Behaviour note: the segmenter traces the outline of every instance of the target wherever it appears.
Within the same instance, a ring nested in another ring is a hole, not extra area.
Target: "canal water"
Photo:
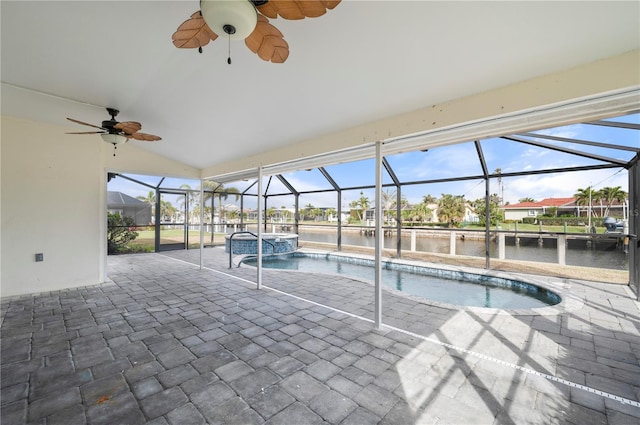
[[[569,265],[618,270],[628,270],[628,255],[621,250],[616,248],[615,243],[599,243],[595,249],[587,248],[585,241],[583,247],[576,246],[572,243],[566,251],[566,264]],[[557,263],[557,251],[555,243],[548,243],[540,247],[535,240],[528,240],[522,239],[520,245],[510,244],[508,240],[505,249],[505,258],[512,260],[533,261],[547,263]],[[449,254],[449,238],[417,237],[416,242],[416,251]],[[468,238],[464,240],[456,239],[456,254],[485,258],[485,240],[475,240]],[[307,229],[300,229],[299,236],[300,241],[319,242],[337,244],[337,235],[333,232],[311,231]],[[375,237],[355,233],[343,232],[342,237],[342,244],[369,247],[375,247]],[[397,236],[385,236],[384,241],[384,247],[388,249],[397,249]],[[491,241],[490,246],[490,258],[498,258],[498,243]],[[408,251],[412,245],[409,237],[402,237],[402,249]]]

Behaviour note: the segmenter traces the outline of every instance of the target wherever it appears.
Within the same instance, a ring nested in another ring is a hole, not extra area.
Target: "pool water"
[[[381,281],[383,285],[411,295],[438,302],[466,306],[506,309],[526,309],[551,306],[560,302],[560,297],[552,292],[532,284],[500,278],[455,272],[457,278],[442,277],[443,271],[438,269],[422,268],[424,272],[415,273],[411,271],[395,269],[393,264],[383,263]],[[263,268],[268,268],[318,273],[338,274],[371,281],[375,281],[375,271],[372,265],[358,264],[337,257],[294,255],[296,256],[263,256]],[[255,265],[257,260],[253,258],[242,261],[247,264]],[[441,274],[435,277],[431,274]]]

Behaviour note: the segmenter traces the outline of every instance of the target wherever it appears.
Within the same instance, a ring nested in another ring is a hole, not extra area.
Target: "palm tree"
[[[313,219],[315,217],[314,213],[316,209],[314,205],[310,203],[308,203],[300,212],[303,221],[304,220],[309,218]]]
[[[187,206],[189,212],[188,221],[189,223],[193,222],[192,218],[194,211],[193,205],[197,202],[197,198],[195,194],[191,189],[189,184],[184,183],[179,186],[179,190],[180,189],[185,191],[185,197],[180,203],[180,207],[184,210]]]
[[[360,199],[353,201],[348,205],[355,210],[357,215],[360,222],[362,223],[365,211],[369,209],[370,203],[369,198],[364,196],[363,192],[361,190],[360,195]]]
[[[432,211],[425,202],[421,202],[413,207],[413,208],[409,210],[409,216],[411,221],[424,222],[422,223],[431,221]]]
[[[163,221],[171,222],[175,221],[177,210],[169,201],[161,201],[161,217],[165,220]]]
[[[397,194],[397,190],[384,190],[381,196],[381,200],[383,207],[383,213],[387,222],[390,222],[390,219],[396,219],[396,209],[398,205]],[[407,199],[403,196],[401,196],[400,203],[401,210],[402,209],[408,208],[408,203]]]
[[[381,194],[381,202],[383,209],[383,213],[386,221],[389,221],[390,216],[392,209],[396,206],[397,202],[397,190],[384,190]]]
[[[155,204],[156,200],[155,195],[155,191],[149,191],[146,197],[141,195],[136,197],[136,199],[140,200],[150,205],[151,211],[152,222],[155,221]]]
[[[286,220],[290,219],[291,213],[286,207],[287,206],[282,205],[280,208],[280,215]]]
[[[318,217],[321,217],[323,213],[321,208],[315,208],[312,210],[312,214],[316,222],[317,220],[318,222]]]
[[[437,203],[438,201],[438,199],[429,194],[424,196],[422,202],[427,205]]]
[[[577,206],[587,206],[592,212],[589,216],[589,219],[593,215],[593,210],[592,206],[593,202],[597,198],[596,194],[591,186],[584,188],[579,188],[575,194],[574,193],[575,202]]]
[[[327,220],[331,217],[335,216],[337,213],[336,209],[332,208],[327,208],[325,211],[325,212],[327,219]]]
[[[521,198],[517,201],[520,203],[531,202],[535,202],[535,200],[533,198],[529,197],[523,197],[525,198]]]
[[[499,205],[502,205],[504,196],[503,192],[502,175],[501,177],[502,172],[501,168],[496,168],[494,172],[494,173],[498,175],[497,181],[498,183],[498,195],[499,193],[498,199]]]
[[[500,199],[498,194],[491,194],[489,198],[489,219],[491,225],[495,226],[504,219],[502,210],[500,207]],[[479,224],[486,225],[486,219],[487,207],[485,198],[480,198],[471,203],[478,217]]]
[[[605,187],[600,190],[600,195],[601,199],[605,201],[606,205],[605,213],[602,215],[604,216],[608,215],[612,205],[616,201],[623,203],[627,196],[626,192],[622,190],[620,186],[615,187]]]
[[[224,184],[215,182],[215,181],[208,180],[203,183],[204,193],[204,199],[205,203],[213,197],[217,196],[219,204],[219,217],[221,221],[225,215],[223,206],[222,201],[227,199],[229,195],[233,195],[236,202],[240,197],[241,195],[239,190],[234,187],[229,187],[225,188]]]
[[[232,210],[227,213],[227,217],[231,219],[232,220],[236,220],[239,216],[239,212],[236,210]]]
[[[136,199],[137,199],[149,204],[149,205],[154,206],[155,204],[155,191],[149,191],[146,197],[141,195],[136,197]]]
[[[199,203],[200,202],[196,202],[192,210],[189,211],[196,220],[194,223],[200,223],[200,213],[201,207]]]
[[[265,211],[267,219],[271,218],[272,220],[276,213],[276,208],[274,207],[270,207]]]
[[[465,213],[466,201],[465,203],[464,195],[460,195],[442,194],[442,195],[438,203],[438,217],[441,222],[447,222],[452,227],[463,220]]]
[[[603,212],[604,212],[603,197],[601,189],[596,191],[593,191],[592,196],[592,201],[595,201],[599,203],[600,209],[600,216],[604,217]],[[597,215],[594,210],[594,216],[598,217],[597,216]]]

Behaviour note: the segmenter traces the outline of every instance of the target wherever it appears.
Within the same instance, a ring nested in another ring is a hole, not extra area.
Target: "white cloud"
[[[521,157],[529,158],[533,157],[533,158],[542,156],[543,151],[542,151],[538,148],[528,148],[522,153]]]
[[[423,155],[418,163],[413,162],[409,165],[405,166],[400,165],[400,161],[393,161],[394,167],[399,176],[411,176],[411,180],[425,180],[433,178],[440,178],[453,177],[481,172],[480,167],[480,163],[477,154],[471,145],[467,144],[461,144],[438,148],[429,151],[427,155]]]
[[[536,133],[558,137],[569,138],[578,138],[581,134],[582,125],[571,125],[562,127],[548,129],[536,132]]]

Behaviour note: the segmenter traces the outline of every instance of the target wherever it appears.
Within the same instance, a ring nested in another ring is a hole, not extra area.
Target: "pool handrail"
[[[258,235],[252,232],[248,231],[236,231],[238,232],[233,232],[229,237],[229,268],[231,269],[233,265],[232,264],[233,247],[232,244],[233,237],[238,234],[249,234],[257,238],[258,238]],[[263,242],[265,242],[272,246],[272,255],[275,251],[276,246],[274,244],[267,240],[263,238],[261,238]]]

